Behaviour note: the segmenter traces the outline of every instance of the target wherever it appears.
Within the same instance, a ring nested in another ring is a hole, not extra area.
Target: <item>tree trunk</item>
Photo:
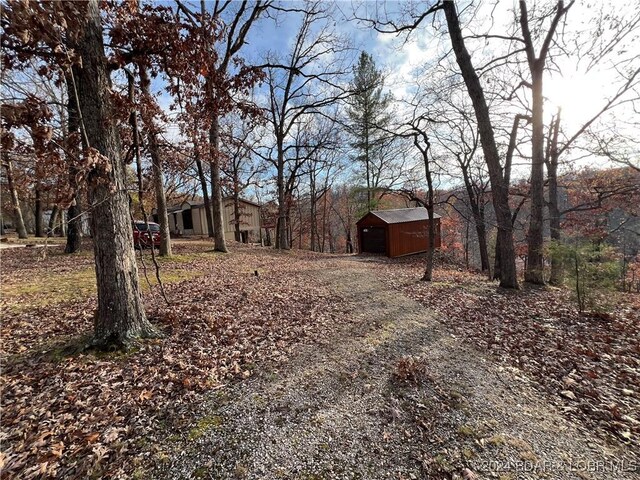
[[[561,216],[558,201],[558,182],[557,178],[558,158],[558,137],[561,111],[559,109],[553,127],[551,142],[549,153],[549,162],[547,163],[548,177],[548,202],[550,230],[551,240],[557,243],[561,242]],[[551,272],[549,281],[551,285],[560,286],[563,282],[563,264],[561,260],[557,255],[553,255],[551,259]]]
[[[28,237],[21,208],[19,201],[18,193],[15,187],[12,163],[6,150],[2,152],[4,166],[6,171],[7,181],[7,185],[10,192],[12,206],[14,211],[14,218],[16,231],[18,234],[18,238],[25,239]]]
[[[423,148],[419,145],[417,134],[414,138],[414,145],[421,150],[423,158],[425,170],[425,176],[427,183],[427,196],[426,207],[428,215],[428,242],[426,256],[426,264],[425,271],[421,280],[424,281],[432,281],[434,264],[435,237],[436,233],[434,218],[434,194],[433,181],[430,163],[428,157],[430,146],[429,140],[425,132],[420,132],[427,147]]]
[[[56,225],[58,216],[60,212],[58,205],[54,205],[49,219],[47,231],[47,237],[54,236],[55,226]]]
[[[463,174],[463,178],[470,206],[474,219],[475,226],[478,239],[478,243],[480,254],[482,272],[489,272],[490,267],[487,242],[486,233],[486,228],[484,216],[484,207],[480,207],[480,200],[476,194],[468,172],[469,164],[459,160],[459,165]]]
[[[67,110],[68,114],[67,123],[67,159],[69,184],[72,190],[72,202],[68,209],[67,216],[68,223],[63,221],[63,225],[66,226],[66,243],[64,253],[69,254],[74,253],[79,251],[82,245],[82,200],[77,183],[77,176],[78,170],[77,166],[79,151],[76,135],[80,128],[78,108],[76,99],[75,78],[78,76],[79,68],[74,66],[66,76],[67,93],[68,99]],[[77,48],[77,46],[69,45],[73,48]]]
[[[35,188],[34,214],[35,216],[35,237],[44,237],[43,213],[42,209],[41,188],[39,182],[37,182]]]
[[[197,168],[198,175],[203,193],[203,197],[205,209],[205,213],[208,232],[208,236],[212,239],[214,235],[213,232],[213,223],[212,216],[210,199],[208,193],[208,188],[206,176],[205,176],[203,167],[202,162],[196,149],[195,157],[195,161]]]
[[[533,126],[532,137],[532,170],[530,183],[531,187],[531,211],[528,235],[528,255],[527,268],[525,272],[525,281],[534,284],[544,284],[543,232],[544,196],[544,136],[542,82],[543,68],[532,70],[533,103],[532,122]]]
[[[91,222],[92,226],[98,297],[97,310],[94,319],[94,334],[93,345],[102,348],[126,347],[139,337],[157,337],[159,333],[149,322],[145,314],[140,291],[137,265],[135,257],[128,196],[125,181],[125,169],[120,157],[120,141],[111,104],[111,80],[108,72],[104,50],[102,24],[97,0],[90,0],[86,5],[86,23],[78,49],[82,62],[76,81],[78,93],[80,120],[84,130],[85,154],[91,154],[90,148],[96,149],[103,157],[98,160],[105,162],[104,166],[95,168],[90,174],[88,184],[88,200],[92,209]]]
[[[515,254],[510,209],[508,201],[509,187],[502,173],[499,154],[495,140],[489,112],[480,81],[472,63],[464,42],[454,1],[445,1],[443,5],[453,49],[470,97],[473,104],[479,130],[481,143],[491,182],[493,202],[498,226],[498,234],[500,238],[500,286],[507,288],[518,288]]]
[[[148,149],[152,164],[153,181],[155,193],[156,207],[160,229],[161,239],[159,251],[160,255],[167,257],[172,255],[170,232],[165,191],[163,183],[163,162],[160,154],[158,141],[153,118],[146,118],[142,109],[145,124],[147,136]],[[146,69],[143,65],[138,64],[141,91],[143,96],[151,99],[150,86],[150,80]]]
[[[239,189],[239,185],[238,174],[237,169],[235,169],[233,179],[234,184],[233,187],[233,200],[234,218],[234,222],[235,242],[242,242],[241,231],[241,227],[240,223],[241,217],[239,196],[240,194]]]
[[[278,198],[278,215],[276,237],[276,249],[289,250],[287,219],[287,210],[285,194],[284,165],[283,138],[278,138],[277,142],[278,142],[277,178]]]
[[[479,251],[480,249],[481,268],[482,272],[489,273],[490,265],[487,241],[486,228],[483,209],[478,212],[478,217],[475,221],[476,225],[476,232],[478,237]]]
[[[317,216],[316,182],[315,173],[312,168],[310,172],[310,233],[310,251],[318,251],[318,246],[319,242],[318,239]]]
[[[348,229],[346,233],[346,253],[351,255],[354,251],[351,233],[350,229]]]
[[[209,135],[211,160],[210,164],[211,170],[211,179],[212,203],[211,201],[214,236],[214,250],[219,252],[228,253],[225,240],[222,210],[223,206],[222,201],[221,174],[220,170],[219,125],[219,119],[217,113],[213,112]]]

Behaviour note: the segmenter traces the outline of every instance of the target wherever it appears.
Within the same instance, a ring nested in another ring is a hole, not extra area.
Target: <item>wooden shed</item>
[[[371,211],[357,222],[359,253],[367,252],[384,254],[391,258],[428,251],[428,212],[423,206],[416,208],[409,208]],[[441,246],[440,221],[440,216],[434,214],[436,233],[435,244],[436,248]]]

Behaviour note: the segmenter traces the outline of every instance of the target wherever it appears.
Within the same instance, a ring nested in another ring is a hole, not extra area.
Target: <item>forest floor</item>
[[[159,261],[170,305],[166,305],[152,280],[143,290],[147,313],[168,334],[165,339],[146,342],[130,353],[73,352],[90,332],[95,290],[91,251],[65,257],[60,248],[7,250],[2,252],[2,423],[1,478],[214,478],[357,479],[476,478],[637,479],[640,399],[640,303],[637,296],[624,297],[609,313],[590,317],[578,315],[565,290],[544,288],[507,292],[479,276],[441,265],[432,284],[417,281],[423,268],[420,257],[397,260],[363,256],[335,256],[298,252],[278,253],[266,248],[237,246],[229,256],[212,253],[208,241],[180,241],[174,259]],[[145,265],[152,278],[150,256],[145,252]]]

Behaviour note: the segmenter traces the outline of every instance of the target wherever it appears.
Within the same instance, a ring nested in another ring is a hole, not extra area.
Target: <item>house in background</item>
[[[422,207],[385,210],[370,211],[357,222],[359,253],[367,252],[384,254],[391,258],[428,251],[429,225],[427,208]],[[440,219],[439,215],[434,214],[434,219],[436,232],[435,243],[436,248],[441,247]]]
[[[205,206],[203,202],[185,201],[180,204],[167,209],[169,220],[169,227],[172,234],[183,235],[208,235]],[[260,205],[240,198],[239,205],[240,241],[245,243],[262,241]],[[222,210],[225,235],[227,239],[235,239],[235,222],[233,197],[224,197]],[[157,222],[157,210],[153,209],[153,219]]]

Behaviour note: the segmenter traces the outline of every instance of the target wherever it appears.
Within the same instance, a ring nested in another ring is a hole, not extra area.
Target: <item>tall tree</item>
[[[126,346],[137,338],[159,336],[158,332],[147,319],[142,302],[136,261],[133,246],[133,237],[125,179],[125,170],[121,158],[120,140],[115,123],[110,93],[112,89],[103,42],[103,27],[97,0],[90,0],[82,7],[83,23],[78,44],[78,54],[81,62],[76,81],[84,154],[95,165],[89,177],[88,198],[92,211],[91,222],[93,237],[97,284],[98,302],[94,323],[94,344],[99,347]]]
[[[283,61],[279,61],[279,56],[275,54],[270,55],[266,81],[268,89],[267,119],[275,145],[265,146],[262,156],[274,165],[277,173],[278,217],[276,228],[276,249],[290,249],[288,213],[294,187],[304,161],[300,154],[304,145],[290,139],[302,140],[306,138],[304,134],[304,118],[343,98],[344,94],[337,89],[338,80],[343,74],[341,55],[347,50],[345,43],[332,28],[331,9],[321,1],[305,2],[300,11],[302,17],[293,41],[291,50]]]
[[[454,1],[447,0],[442,3],[445,14],[453,50],[473,106],[477,121],[481,144],[488,169],[491,183],[494,208],[498,226],[498,235],[500,243],[500,285],[506,288],[518,288],[512,221],[509,203],[509,187],[503,172],[488,106],[480,80],[473,65],[460,28],[460,21]]]
[[[245,100],[251,88],[262,78],[261,70],[246,65],[243,59],[238,55],[246,40],[248,32],[272,2],[258,1],[250,5],[248,1],[234,2],[217,0],[209,4],[202,0],[199,11],[191,10],[185,2],[177,0],[177,14],[182,28],[172,42],[182,44],[179,48],[172,46],[173,57],[167,66],[169,75],[178,80],[173,89],[185,93],[192,99],[197,97],[201,103],[200,120],[208,134],[208,151],[211,179],[211,211],[215,251],[227,252],[222,215],[221,155],[220,148],[220,119],[236,109],[251,114],[257,113],[254,104]]]
[[[386,132],[391,118],[389,108],[391,99],[390,95],[384,93],[384,78],[381,71],[377,68],[371,55],[362,51],[354,71],[354,76],[350,88],[352,94],[347,100],[349,106],[347,110],[349,121],[348,130],[353,138],[352,146],[358,152],[356,159],[364,165],[367,190],[367,212],[376,206],[372,195],[372,190],[378,183],[372,163],[380,163],[384,161],[384,146],[389,140],[389,136]]]
[[[513,239],[513,230],[509,200],[509,184],[504,174],[488,104],[483,87],[466,45],[465,38],[462,34],[459,14],[454,0],[438,0],[418,12],[410,11],[410,22],[403,25],[396,21],[383,19],[371,20],[363,19],[373,25],[376,30],[385,33],[413,32],[427,19],[439,11],[444,11],[448,33],[454,55],[473,107],[476,118],[484,159],[487,165],[491,186],[493,203],[498,227],[500,269],[500,285],[505,288],[518,288],[515,251]]]
[[[535,284],[544,284],[544,264],[543,253],[544,239],[543,234],[544,204],[544,174],[545,140],[543,112],[544,108],[543,87],[543,80],[550,48],[560,21],[574,3],[573,0],[565,7],[563,0],[558,0],[548,30],[544,36],[540,51],[536,54],[533,37],[530,27],[530,21],[525,0],[519,0],[520,22],[531,79],[532,101],[532,141],[531,200],[531,211],[528,235],[528,259],[525,274],[525,281]]]

